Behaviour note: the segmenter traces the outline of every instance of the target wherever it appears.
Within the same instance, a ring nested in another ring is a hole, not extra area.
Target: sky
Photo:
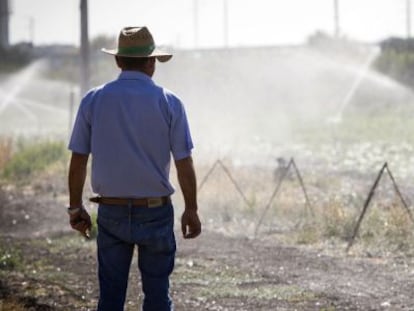
[[[116,37],[123,26],[148,26],[158,45],[168,45],[180,48],[201,48],[231,46],[287,45],[304,43],[308,37],[318,31],[334,34],[334,0],[115,0],[89,0],[89,34],[91,38],[101,35]],[[36,45],[57,43],[79,45],[80,27],[79,0],[10,0],[12,12],[10,23],[10,40],[12,44],[23,41],[33,41]],[[339,0],[339,25],[342,36],[365,42],[376,42],[391,36],[407,36],[406,9],[408,0]]]

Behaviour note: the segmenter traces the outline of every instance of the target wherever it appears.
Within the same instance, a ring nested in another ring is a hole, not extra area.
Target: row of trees
[[[375,66],[377,70],[414,89],[414,39],[410,38],[409,39],[395,38],[390,38],[380,43],[381,49],[381,53],[375,63]]]
[[[390,38],[380,42],[381,52],[374,65],[377,70],[414,89],[414,39]],[[9,72],[21,68],[31,61],[35,54],[39,54],[39,50],[37,53],[32,52],[39,49],[34,49],[30,44],[26,43],[16,45],[12,46],[7,49],[0,47],[0,72]],[[352,42],[346,40],[336,39],[324,33],[318,32],[308,38],[308,44],[314,46],[321,46],[329,49],[342,50],[348,50],[353,46]],[[105,36],[99,36],[90,41],[91,52],[99,51],[101,47],[115,45],[115,39]]]
[[[0,72],[8,72],[16,70],[28,64],[32,58],[32,48],[31,44],[22,43],[20,44],[8,47],[9,48],[0,47]]]

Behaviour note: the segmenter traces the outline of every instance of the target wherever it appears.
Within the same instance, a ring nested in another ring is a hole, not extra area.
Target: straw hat
[[[155,57],[161,62],[165,62],[171,59],[172,54],[167,53],[160,50],[156,48],[153,37],[152,36],[148,29],[144,26],[145,27],[126,27],[122,29],[119,35],[118,42],[118,48],[114,49],[107,49],[103,48],[102,51],[105,53],[118,56],[129,57]]]

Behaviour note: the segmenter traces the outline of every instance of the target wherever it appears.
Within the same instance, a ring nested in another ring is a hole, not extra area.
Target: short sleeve
[[[190,156],[193,148],[193,143],[188,122],[184,106],[179,98],[171,93],[167,93],[166,96],[170,109],[171,116],[170,131],[170,145],[171,150],[174,160],[179,160]]]
[[[90,91],[83,99],[79,107],[74,125],[68,147],[72,152],[83,154],[89,154],[91,151],[91,106],[93,98],[94,92]]]

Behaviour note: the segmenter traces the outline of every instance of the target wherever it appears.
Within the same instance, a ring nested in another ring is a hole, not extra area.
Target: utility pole
[[[10,13],[9,4],[9,0],[0,0],[0,46],[1,48],[5,48],[9,47],[9,19]]]
[[[339,8],[339,0],[334,0],[334,36],[336,39],[339,38],[340,34],[340,25]]]
[[[228,4],[228,0],[223,0],[223,25],[224,43],[224,47],[227,48],[228,48],[229,44],[229,18]]]
[[[199,13],[198,4],[198,0],[193,0],[193,18],[194,36],[194,48],[197,49],[199,44],[198,39],[199,34],[197,33],[199,32],[198,25],[198,18],[199,20],[198,11]]]
[[[89,65],[90,67],[89,49],[88,26],[88,0],[80,0],[80,24],[81,28],[80,43],[80,95],[83,96],[89,90],[90,86],[90,82],[89,80],[90,76],[90,72]]]
[[[406,35],[409,40],[411,37],[411,0],[406,0]]]

